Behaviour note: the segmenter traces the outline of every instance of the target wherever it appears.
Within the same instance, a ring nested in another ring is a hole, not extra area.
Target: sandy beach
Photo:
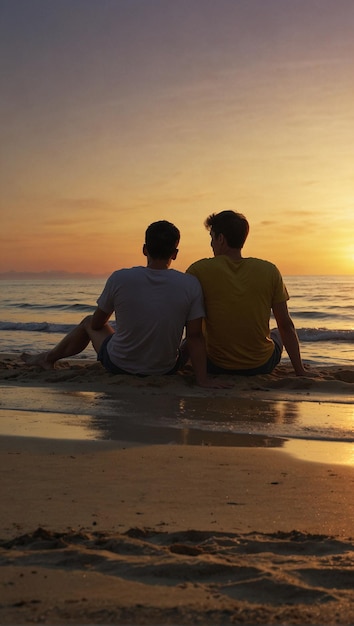
[[[45,434],[5,433],[0,437],[1,479],[0,550],[0,624],[44,623],[51,624],[218,624],[354,624],[354,463],[311,462],[298,458],[272,442],[221,445],[216,434],[205,445],[153,439],[143,427],[135,434],[129,431],[125,439],[107,438],[66,439]],[[194,386],[191,371],[174,377],[139,378],[108,375],[96,362],[80,360],[61,363],[55,371],[45,372],[21,364],[18,356],[5,354],[0,356],[1,418],[8,421],[33,405],[32,418],[47,410],[75,415],[79,399],[96,408],[103,397],[128,397],[148,414],[165,402],[205,399],[221,407],[237,402],[240,410],[269,410],[269,402],[285,398],[295,406],[307,399],[316,406],[336,400],[339,407],[352,407],[354,396],[354,368],[317,368],[302,380],[294,377],[289,366],[282,365],[271,375],[247,379],[236,377],[229,389],[206,391]],[[8,408],[16,394],[16,411]]]

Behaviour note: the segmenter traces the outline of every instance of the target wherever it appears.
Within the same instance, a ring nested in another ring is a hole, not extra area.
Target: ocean
[[[20,353],[24,351],[37,352],[51,348],[86,315],[94,311],[97,298],[104,286],[105,279],[101,278],[88,279],[26,280],[0,280],[0,352]],[[289,276],[284,278],[290,297],[288,306],[299,336],[301,351],[305,363],[313,366],[350,365],[354,364],[354,276]],[[89,346],[79,358],[92,358],[96,354]],[[282,362],[286,363],[289,359],[284,351]]]
[[[353,435],[353,396],[351,392],[328,398],[317,398],[304,393],[297,403],[286,398],[257,400],[253,398],[241,403],[234,398],[200,397],[149,396],[148,410],[135,396],[85,391],[75,393],[58,388],[22,387],[19,394],[15,384],[1,384],[0,435],[43,437],[73,439],[98,439],[156,443],[180,443],[189,445],[256,446],[284,449],[297,457],[325,462],[354,464]],[[35,352],[51,348],[86,315],[94,312],[96,300],[106,280],[96,278],[81,280],[0,280],[0,352],[18,354],[24,351]],[[354,363],[353,326],[354,296],[354,276],[289,276],[284,278],[290,295],[289,309],[298,332],[303,361],[311,367],[349,367]],[[79,358],[96,358],[94,350],[89,346]],[[290,361],[284,351],[282,364]]]

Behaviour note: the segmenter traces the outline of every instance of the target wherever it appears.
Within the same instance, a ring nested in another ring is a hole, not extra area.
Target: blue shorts
[[[104,340],[97,355],[97,360],[101,362],[105,369],[109,372],[113,374],[128,375],[134,375],[142,377],[148,376],[145,374],[135,374],[128,372],[121,368],[115,365],[111,360],[108,354],[107,348],[108,342],[112,339],[113,335],[108,335]],[[179,350],[177,359],[174,367],[169,371],[163,375],[171,375],[176,373],[183,365],[182,358]]]
[[[207,370],[209,374],[217,375],[218,374],[240,375],[243,376],[252,376],[262,374],[270,374],[279,363],[280,362],[283,348],[284,347],[280,344],[273,338],[274,344],[274,350],[272,355],[268,361],[261,366],[255,368],[247,369],[235,370],[225,369],[216,365],[211,362],[209,358],[207,360]]]

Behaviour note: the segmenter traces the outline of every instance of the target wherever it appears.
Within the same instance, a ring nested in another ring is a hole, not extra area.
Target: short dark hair
[[[145,235],[145,245],[150,256],[154,259],[170,259],[176,251],[180,238],[180,232],[177,227],[173,224],[165,220],[161,220],[151,224],[147,229]]]
[[[210,231],[212,230],[216,236],[223,234],[229,246],[233,248],[241,249],[245,242],[249,232],[249,224],[246,218],[243,214],[235,212],[231,210],[226,210],[219,213],[214,213],[208,216],[204,223],[205,227]]]

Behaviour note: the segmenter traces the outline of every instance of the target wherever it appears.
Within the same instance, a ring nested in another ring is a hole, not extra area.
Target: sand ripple
[[[136,596],[142,621],[133,621],[132,607],[125,606],[124,595],[115,597],[114,608],[105,606],[95,623],[102,623],[102,618],[125,615],[126,623],[153,624],[157,616],[162,616],[161,597],[170,598],[163,610],[163,624],[211,623],[220,624],[244,623],[251,619],[253,623],[292,623],[315,623],[319,617],[319,622],[349,624],[353,619],[354,543],[350,540],[340,540],[327,536],[298,532],[231,534],[215,533],[189,530],[181,532],[160,532],[152,529],[132,528],[123,534],[96,532],[71,531],[60,533],[39,528],[32,533],[21,535],[0,544],[0,571],[9,567],[13,578],[36,573],[44,577],[51,569],[60,570],[65,574],[103,577],[106,585],[130,583],[136,585]],[[10,616],[19,615],[18,610],[31,604],[32,617],[44,600],[38,587],[35,602],[31,598],[21,606],[2,605]],[[45,615],[55,621],[62,615],[64,608],[45,608]],[[160,601],[156,604],[146,590],[153,587],[159,592]],[[90,601],[86,599],[85,615],[90,615]],[[70,619],[75,620],[79,616],[71,610]]]

